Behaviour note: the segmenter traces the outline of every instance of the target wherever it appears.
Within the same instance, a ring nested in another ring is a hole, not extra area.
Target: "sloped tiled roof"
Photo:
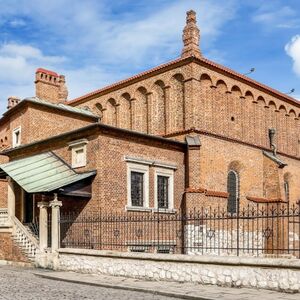
[[[73,107],[63,103],[52,103],[48,101],[41,99],[37,97],[28,97],[30,98],[26,98],[21,101],[15,106],[4,113],[3,116],[4,117],[7,115],[9,115],[18,107],[25,104],[26,102],[40,105],[55,109],[72,113],[97,119],[99,119],[99,116],[98,116],[91,111],[86,109],[75,107]]]
[[[0,175],[8,175],[20,185],[26,192],[31,193],[51,192],[63,187],[90,177],[96,175],[96,171],[94,171],[83,173],[77,173],[67,164],[52,152],[44,153],[24,158],[0,165]]]

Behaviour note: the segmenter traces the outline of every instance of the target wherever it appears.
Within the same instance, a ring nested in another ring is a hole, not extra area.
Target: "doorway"
[[[33,194],[25,193],[25,207],[24,222],[27,223],[33,223],[34,221],[34,196]]]

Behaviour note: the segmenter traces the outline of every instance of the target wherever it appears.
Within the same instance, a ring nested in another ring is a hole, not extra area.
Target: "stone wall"
[[[221,286],[236,287],[247,287],[267,289],[288,292],[300,292],[300,260],[289,259],[252,258],[230,257],[195,256],[160,254],[130,253],[123,253],[104,251],[73,249],[60,249],[58,256],[54,259],[53,255],[48,257],[39,258],[37,265],[43,267],[49,267],[58,270],[63,270],[94,274],[102,274],[165,281],[191,282],[202,284],[212,284]]]

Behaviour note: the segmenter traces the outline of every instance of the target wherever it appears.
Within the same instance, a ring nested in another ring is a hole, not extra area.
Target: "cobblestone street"
[[[59,300],[68,299],[72,300],[87,299],[104,299],[108,300],[113,299],[120,299],[124,300],[135,299],[156,300],[157,299],[164,300],[173,299],[173,298],[149,294],[138,292],[107,288],[97,287],[59,281],[55,281],[38,277],[33,274],[34,269],[27,269],[5,266],[0,266],[0,288],[1,292],[0,297],[1,300],[37,300],[35,299],[44,300],[53,300],[51,299]]]

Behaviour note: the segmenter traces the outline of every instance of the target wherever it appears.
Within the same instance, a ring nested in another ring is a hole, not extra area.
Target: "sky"
[[[185,22],[185,12],[191,8],[196,11],[201,34],[200,46],[203,56],[243,74],[247,73],[253,67],[256,71],[248,76],[287,94],[292,89],[296,89],[292,96],[300,100],[300,0],[294,0],[130,0],[50,0],[0,0],[0,114],[5,111],[8,97],[13,95],[22,98],[34,96],[34,81],[35,71],[39,66],[65,75],[69,91],[69,99],[73,99],[84,94],[158,65],[179,58],[182,47],[182,32]]]

